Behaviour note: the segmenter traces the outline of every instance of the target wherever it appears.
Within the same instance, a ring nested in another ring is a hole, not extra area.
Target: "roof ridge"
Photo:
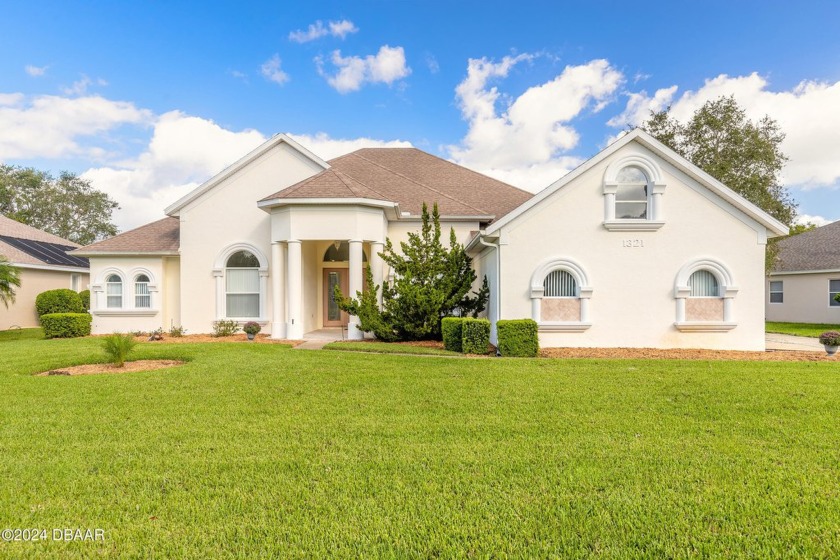
[[[336,176],[355,194],[357,194],[344,180],[340,175],[344,175],[352,180],[357,182],[363,186],[367,189],[375,193],[383,198],[383,200],[390,200],[387,196],[373,188],[364,182],[358,179],[343,171],[335,170]]]
[[[421,186],[429,190],[474,210],[478,212],[479,215],[484,215],[485,211],[474,206],[466,202],[448,194],[440,191],[424,183],[412,179],[381,164],[354,152],[353,154],[362,159],[410,182]],[[413,149],[423,153],[422,150]]]

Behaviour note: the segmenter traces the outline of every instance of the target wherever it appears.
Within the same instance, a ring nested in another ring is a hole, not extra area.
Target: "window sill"
[[[734,329],[738,323],[713,321],[687,321],[685,322],[675,322],[674,324],[677,329],[682,332],[726,332]]]
[[[97,310],[91,311],[91,314],[95,316],[129,316],[148,317],[157,315],[160,310],[146,309],[107,309],[103,310]]]
[[[603,222],[603,226],[610,231],[655,231],[660,229],[665,223],[664,221],[640,220],[612,220]]]
[[[592,323],[574,322],[540,322],[538,325],[538,332],[583,332],[587,330],[591,327]]]

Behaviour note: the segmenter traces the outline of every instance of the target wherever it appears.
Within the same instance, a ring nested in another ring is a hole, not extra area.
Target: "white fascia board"
[[[473,222],[489,222],[496,217],[493,215],[439,215],[440,221]],[[415,215],[402,215],[400,218],[401,221],[421,221],[423,216],[414,214]]]
[[[770,272],[768,276],[802,275],[809,274],[829,274],[840,273],[840,269],[825,269],[823,270],[813,270],[791,271],[778,271]]]
[[[788,235],[789,228],[675,152],[641,129],[634,129],[594,156],[543,190],[498,221],[488,226],[487,234],[495,232],[573,181],[580,176],[631,142],[637,141],[697,181],[769,230],[771,237]]]
[[[325,170],[331,166],[325,161],[284,134],[280,133],[275,135],[255,149],[178,200],[164,210],[166,215],[173,216],[188,204],[202,195],[279,144],[285,143]]]
[[[261,201],[257,203],[258,208],[270,213],[273,208],[286,206],[327,206],[331,205],[352,206],[364,206],[383,209],[391,220],[400,220],[400,212],[398,203],[385,200],[362,198],[274,198]]]
[[[60,272],[80,273],[87,274],[89,273],[89,268],[81,267],[74,267],[54,265],[49,265],[45,264],[41,265],[37,264],[21,263],[10,263],[17,268],[25,269],[44,270]]]
[[[107,251],[97,252],[93,251],[89,252],[79,251],[72,251],[67,253],[76,256],[91,258],[108,257],[148,257],[179,256],[179,251],[149,251],[145,252],[139,251]]]

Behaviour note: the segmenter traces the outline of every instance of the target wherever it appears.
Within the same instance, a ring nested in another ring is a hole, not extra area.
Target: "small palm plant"
[[[20,272],[18,268],[12,265],[5,256],[0,255],[0,301],[8,308],[10,303],[15,303],[15,288],[21,288]]]
[[[115,333],[103,338],[103,349],[109,361],[117,367],[123,367],[126,359],[128,355],[137,343],[131,334],[125,334]]]

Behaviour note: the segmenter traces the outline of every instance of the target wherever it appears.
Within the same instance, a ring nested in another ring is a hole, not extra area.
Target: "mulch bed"
[[[37,376],[71,376],[108,373],[112,374],[154,370],[172,367],[184,364],[185,362],[177,360],[138,360],[125,362],[124,367],[117,367],[112,364],[86,364],[75,366],[60,368],[35,374]]]
[[[294,346],[301,344],[303,340],[294,340],[272,339],[267,334],[257,334],[254,341],[248,341],[246,333],[239,333],[231,336],[221,337],[205,334],[185,335],[181,337],[174,337],[164,334],[162,341],[150,341],[148,335],[134,337],[137,342],[146,343],[166,342],[167,343],[189,343],[228,342],[274,344],[282,344]],[[108,336],[106,335],[95,335],[98,336]]]

